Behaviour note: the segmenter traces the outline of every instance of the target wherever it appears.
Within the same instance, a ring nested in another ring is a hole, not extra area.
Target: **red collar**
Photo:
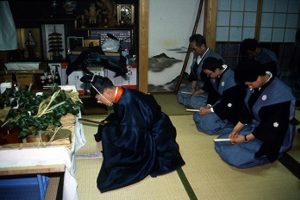
[[[125,90],[121,87],[116,87],[116,93],[114,99],[113,103],[114,101],[114,103],[118,103],[124,91]]]

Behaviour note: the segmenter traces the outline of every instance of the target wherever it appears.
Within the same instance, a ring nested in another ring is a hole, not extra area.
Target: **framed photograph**
[[[68,36],[67,39],[67,46],[68,52],[72,53],[77,52],[81,52],[82,48],[83,50],[84,44],[84,37]]]
[[[22,56],[26,59],[30,60],[31,59],[41,59],[42,57],[42,43],[40,37],[40,28],[17,28],[18,42],[18,49],[19,49],[23,52],[24,52]]]
[[[85,39],[84,42],[84,47],[91,47],[100,46],[100,40],[98,39]]]
[[[134,24],[134,5],[130,4],[118,4],[117,7],[117,20],[119,25],[130,25]]]

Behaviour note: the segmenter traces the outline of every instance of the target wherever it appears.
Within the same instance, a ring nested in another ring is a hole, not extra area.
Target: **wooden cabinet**
[[[37,58],[47,60],[52,59],[51,53],[49,50],[50,43],[48,35],[55,32],[55,28],[58,24],[64,27],[62,32],[61,28],[56,28],[57,33],[62,34],[61,54],[65,58],[69,50],[69,38],[81,37],[88,41],[82,44],[90,45],[89,40],[98,40],[102,44],[104,37],[100,34],[105,33],[116,32],[118,39],[122,39],[123,43],[128,44],[129,42],[131,46],[129,50],[131,55],[137,55],[138,51],[138,12],[133,9],[138,8],[139,1],[129,0],[118,1],[114,0],[102,0],[98,1],[88,0],[62,1],[49,0],[41,1],[31,1],[15,0],[13,1],[9,1],[12,13],[17,29],[23,29],[18,31],[19,49],[26,52],[26,45],[24,45],[28,32],[33,32],[36,40],[35,50],[40,56]],[[121,12],[119,5],[130,5],[132,16],[131,24],[123,22],[119,16]],[[129,30],[130,38],[121,37],[125,34],[124,30]],[[46,25],[51,28],[48,32],[44,31]],[[73,6],[72,10],[69,8]],[[25,56],[27,60],[29,58]],[[23,56],[18,56],[22,58]]]
[[[87,32],[83,29],[79,31],[78,27],[74,33],[75,27],[75,19],[83,12],[79,12],[88,9],[88,4],[95,1],[89,0],[74,0],[77,2],[77,6],[72,14],[66,14],[63,4],[68,1],[56,1],[52,0],[38,1],[28,0],[30,1],[17,0],[9,1],[11,9],[15,22],[17,28],[41,28],[42,24],[65,24],[65,36],[75,36],[75,32]],[[134,52],[132,53],[136,55],[137,66],[144,66],[138,68],[138,89],[147,93],[148,78],[147,80],[148,66],[148,0],[112,0],[117,4],[132,4],[134,7],[134,22],[132,28],[133,32]],[[122,26],[117,26],[111,27],[86,27],[86,29],[103,28],[122,28]],[[53,14],[53,3],[56,2],[57,6],[55,11]],[[42,36],[37,37],[42,40]],[[42,44],[40,48],[44,48]]]

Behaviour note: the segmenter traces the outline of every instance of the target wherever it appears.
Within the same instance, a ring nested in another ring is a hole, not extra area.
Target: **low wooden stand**
[[[42,70],[23,70],[21,71],[11,70],[9,71],[0,71],[0,82],[11,82],[12,80],[12,74],[15,74],[16,76],[17,81],[18,85],[22,87],[25,86],[29,86],[31,83],[34,89],[41,89],[40,76],[43,75],[44,71]]]

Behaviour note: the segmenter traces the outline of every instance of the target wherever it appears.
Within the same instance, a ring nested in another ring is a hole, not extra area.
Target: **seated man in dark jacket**
[[[248,86],[247,94],[245,100],[247,106],[245,110],[241,110],[241,113],[239,121],[232,130],[230,130],[219,136],[221,138],[229,138],[231,142],[215,142],[215,149],[222,159],[229,164],[238,168],[248,168],[273,162],[279,158],[292,147],[295,131],[295,127],[292,123],[295,113],[295,99],[291,92],[291,89],[269,71],[267,71],[259,62],[252,60],[240,62],[235,73],[237,80]],[[274,62],[268,65],[274,66]]]
[[[185,163],[180,154],[178,145],[176,142],[176,130],[168,116],[162,112],[160,107],[151,95],[140,92],[136,90],[132,90],[114,86],[108,78],[99,76],[92,76],[90,80],[92,88],[96,93],[95,97],[98,103],[113,107],[113,113],[109,114],[107,118],[102,123],[104,124],[97,133],[97,137],[101,134],[102,145],[103,149],[103,161],[97,181],[97,185],[100,191],[104,192],[126,186],[137,182],[149,175],[153,177],[171,172],[181,167]]]
[[[203,72],[210,80],[205,82],[205,87],[208,93],[208,97],[207,102],[205,106],[200,107],[199,112],[194,112],[194,120],[198,130],[205,133],[210,134],[220,134],[227,129],[231,129],[238,121],[239,117],[240,109],[245,105],[243,100],[246,94],[246,88],[244,85],[236,83],[234,76],[234,71],[228,66],[223,64],[223,61],[215,58],[210,57],[205,60],[203,66]]]

